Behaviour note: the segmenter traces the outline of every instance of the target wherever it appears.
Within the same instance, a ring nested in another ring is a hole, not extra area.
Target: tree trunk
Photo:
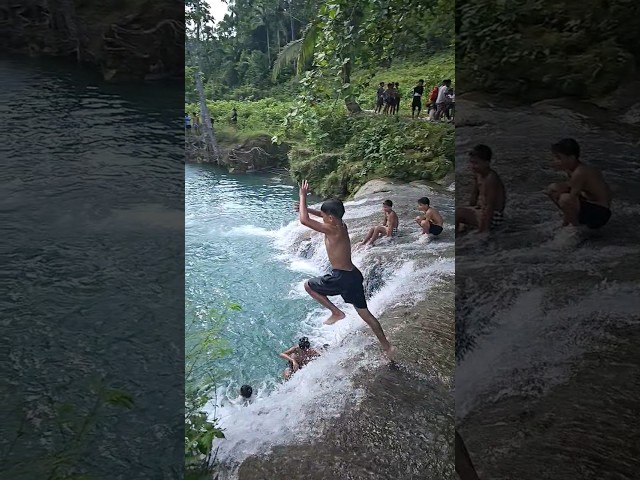
[[[64,26],[67,39],[73,46],[72,52],[75,52],[78,61],[82,61],[82,54],[80,38],[78,31],[77,21],[75,7],[73,1],[69,0],[59,0],[52,2],[54,9],[58,11],[62,18],[62,22]]]
[[[349,85],[345,90],[345,105],[350,114],[355,114],[363,112],[358,102],[357,104],[356,98],[353,94],[353,89],[350,84],[350,76],[351,72],[352,64],[351,60],[350,60],[342,65],[342,79],[343,85]]]
[[[291,32],[291,37],[290,41],[294,41],[295,39],[294,30],[293,11],[293,0],[290,0],[289,3],[290,22]]]
[[[213,159],[216,163],[220,161],[221,157],[221,152],[216,140],[212,121],[209,114],[201,76],[200,62],[198,58],[196,61],[196,87],[198,92],[201,116],[201,122],[204,129],[206,148],[211,154]]]
[[[222,155],[216,140],[212,121],[206,103],[206,99],[202,79],[201,64],[199,56],[199,48],[195,48],[188,42],[190,53],[194,59],[195,67],[195,83],[198,94],[200,109],[201,125],[203,129],[204,133],[206,149],[210,154],[212,159],[217,163],[221,160]]]
[[[269,70],[271,67],[271,62],[270,47],[269,28],[268,24],[266,23],[266,19],[265,19],[266,37],[267,45],[267,49],[269,65]]]

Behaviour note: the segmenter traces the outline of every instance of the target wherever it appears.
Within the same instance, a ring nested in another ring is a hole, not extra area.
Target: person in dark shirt
[[[379,113],[382,111],[384,104],[384,95],[385,89],[384,82],[380,82],[377,91],[377,93],[375,113]]]
[[[399,83],[397,82],[396,81],[394,86],[395,92],[395,100],[392,113],[398,114],[400,102],[401,97],[399,87]]]
[[[417,84],[413,89],[412,112],[412,118],[416,117],[416,109],[417,111],[417,117],[419,117],[421,111],[422,105],[422,97],[424,93],[424,80],[420,79]]]

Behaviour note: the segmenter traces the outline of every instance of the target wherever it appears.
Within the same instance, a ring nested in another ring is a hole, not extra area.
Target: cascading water
[[[380,368],[386,364],[375,338],[351,306],[345,305],[339,296],[332,300],[348,314],[345,319],[332,326],[322,325],[328,313],[308,296],[303,287],[304,280],[325,273],[330,269],[322,236],[300,225],[290,207],[296,192],[289,186],[263,178],[262,183],[270,184],[275,192],[287,187],[286,215],[280,227],[273,225],[261,226],[260,218],[254,217],[252,222],[225,228],[225,234],[237,243],[249,236],[260,249],[261,255],[252,259],[258,270],[260,262],[271,263],[271,271],[281,272],[269,281],[283,284],[279,290],[285,298],[261,298],[245,316],[258,316],[283,300],[289,303],[281,327],[269,324],[269,337],[278,335],[278,327],[287,331],[270,349],[254,348],[254,357],[245,356],[242,361],[261,363],[275,361],[274,370],[261,369],[261,377],[252,379],[256,398],[247,406],[240,401],[239,386],[248,380],[237,376],[253,367],[235,368],[236,376],[228,377],[210,407],[218,418],[226,438],[215,443],[225,478],[235,478],[240,464],[249,456],[268,454],[275,446],[311,442],[320,437],[345,410],[358,407],[368,388],[355,381],[357,377]],[[423,300],[433,288],[452,282],[454,270],[453,249],[453,226],[449,224],[439,239],[428,242],[414,222],[416,199],[428,193],[446,220],[453,218],[453,200],[447,190],[434,194],[425,187],[398,187],[390,194],[374,194],[345,204],[345,217],[352,239],[354,264],[363,272],[370,310],[379,317],[391,340],[399,326],[385,317],[386,313],[402,307],[410,308]],[[286,364],[277,358],[277,353],[291,346],[299,335],[307,335],[315,347],[330,344],[320,357],[283,384],[280,375]],[[382,219],[381,204],[385,198],[393,198],[401,221],[399,236],[389,242],[385,238],[369,249],[355,246],[368,229]],[[244,343],[265,332],[249,332],[251,323],[239,318],[245,333],[234,337]],[[452,304],[453,296],[451,291],[446,298],[430,300],[436,313],[441,303]],[[434,367],[432,374],[440,379],[448,376]],[[240,177],[230,178],[222,175],[224,182],[243,182]],[[270,201],[266,192],[260,199],[268,210]],[[254,291],[263,291],[263,286],[255,286]],[[194,180],[202,177],[194,170]],[[224,361],[234,363],[237,359],[231,358]],[[256,176],[251,182],[261,183]],[[232,355],[241,355],[240,348]],[[248,246],[245,255],[252,254]]]
[[[638,425],[636,420],[622,412],[636,400],[630,385],[629,367],[640,363],[639,357],[627,351],[628,338],[638,332],[640,287],[638,276],[640,236],[638,230],[637,147],[622,127],[614,131],[575,110],[545,106],[488,110],[463,101],[458,108],[460,122],[456,130],[457,152],[463,152],[457,162],[458,202],[467,201],[470,177],[464,152],[476,143],[486,143],[494,149],[494,168],[501,174],[507,190],[506,225],[487,241],[472,234],[456,239],[456,411],[457,423],[482,478],[535,479],[551,475],[555,478],[631,478],[628,461],[606,461],[612,476],[601,476],[596,466],[608,453],[619,459],[633,456],[630,442],[618,442],[614,424]],[[551,169],[550,144],[564,137],[575,137],[582,146],[582,159],[601,168],[614,193],[612,221],[600,231],[571,234],[561,227],[561,215],[541,191],[550,183],[562,179],[562,174]]]

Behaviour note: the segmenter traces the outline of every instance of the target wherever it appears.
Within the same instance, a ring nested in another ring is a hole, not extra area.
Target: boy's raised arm
[[[300,223],[316,231],[326,234],[331,232],[331,229],[329,225],[313,220],[309,216],[309,210],[307,206],[306,198],[309,190],[309,186],[308,181],[304,179],[300,187],[300,196],[299,213]]]
[[[315,216],[320,217],[322,216],[320,210],[313,209],[311,208],[307,208],[308,213]],[[294,202],[294,209],[298,212],[299,212],[300,206],[300,202],[298,201],[299,202]]]

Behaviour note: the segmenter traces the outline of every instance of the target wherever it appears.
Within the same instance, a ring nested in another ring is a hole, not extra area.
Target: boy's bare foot
[[[386,357],[390,360],[394,360],[395,355],[396,351],[395,347],[394,347],[390,345],[388,349],[384,350],[383,348],[383,351]]]
[[[330,325],[334,324],[340,320],[344,319],[346,316],[343,312],[339,312],[341,313],[335,314],[335,313],[325,320],[324,323],[326,325]]]

